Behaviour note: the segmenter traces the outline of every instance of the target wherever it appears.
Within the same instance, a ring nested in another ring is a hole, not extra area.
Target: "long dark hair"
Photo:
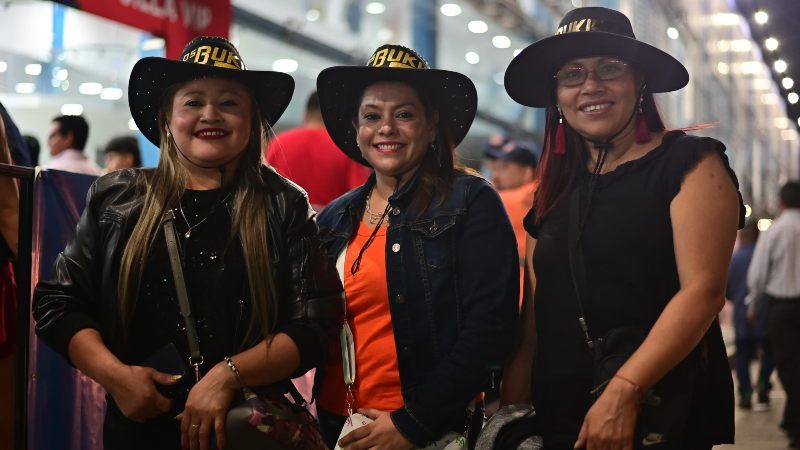
[[[535,219],[538,223],[542,217],[555,209],[567,194],[571,191],[576,175],[581,167],[585,167],[588,155],[586,145],[581,135],[576,132],[565,120],[563,123],[566,152],[562,154],[555,154],[554,147],[560,114],[556,106],[548,106],[546,110],[544,146],[541,159],[537,169],[537,176],[539,184],[535,197],[536,210]],[[656,133],[663,132],[666,128],[656,105],[653,95],[645,89],[642,95],[642,111],[649,130]],[[553,86],[551,103],[555,105],[555,86]]]

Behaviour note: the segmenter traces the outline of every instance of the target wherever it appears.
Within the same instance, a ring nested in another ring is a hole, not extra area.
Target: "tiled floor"
[[[785,399],[785,395],[777,381],[777,377],[773,374],[773,382],[776,386],[770,394],[771,407],[768,411],[758,412],[744,410],[737,408],[735,415],[736,425],[736,443],[732,445],[725,445],[714,447],[714,450],[788,450],[788,438],[778,426],[781,419]]]

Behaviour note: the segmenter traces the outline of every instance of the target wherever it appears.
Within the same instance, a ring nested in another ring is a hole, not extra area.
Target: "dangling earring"
[[[558,155],[562,155],[566,153],[565,136],[564,126],[563,121],[563,116],[559,107],[558,109],[557,107],[559,116],[559,122],[557,126],[555,139],[554,144],[550,148]]]
[[[433,155],[438,166],[440,168],[442,167],[442,163],[440,157],[438,146],[436,145],[435,140],[430,142],[431,151],[433,152]]]
[[[639,144],[649,142],[651,139],[651,134],[649,129],[647,123],[646,119],[643,113],[642,105],[643,101],[643,92],[640,98],[637,114],[635,132],[634,136],[635,142]]]

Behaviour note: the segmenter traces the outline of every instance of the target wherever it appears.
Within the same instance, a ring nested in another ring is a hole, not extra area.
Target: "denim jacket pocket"
[[[414,222],[411,226],[412,235],[416,254],[420,264],[432,271],[437,271],[450,265],[454,254],[455,241],[452,236],[457,220],[457,215],[455,214],[440,215]]]

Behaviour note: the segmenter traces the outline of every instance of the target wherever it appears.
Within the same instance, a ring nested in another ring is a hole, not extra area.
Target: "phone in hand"
[[[160,372],[172,375],[178,375],[185,376],[187,372],[186,364],[174,344],[170,342],[159,349],[144,360],[140,365],[144,367],[150,367]],[[173,398],[179,393],[186,389],[183,379],[172,385],[163,385],[156,383],[157,388],[161,394],[169,398]]]

